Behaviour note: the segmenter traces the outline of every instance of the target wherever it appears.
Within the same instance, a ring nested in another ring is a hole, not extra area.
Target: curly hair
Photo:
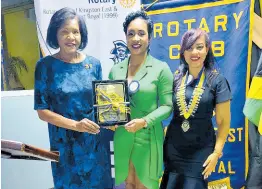
[[[57,33],[59,29],[63,26],[68,19],[73,19],[77,18],[78,20],[79,27],[81,36],[81,43],[79,47],[80,50],[84,49],[86,47],[88,40],[88,34],[86,24],[84,18],[76,13],[74,9],[66,7],[55,12],[50,21],[47,32],[47,40],[46,38],[47,43],[50,47],[54,49],[58,49],[59,47],[57,36]]]
[[[147,12],[141,11],[135,11],[137,12],[132,12],[127,15],[123,24],[123,28],[126,35],[127,35],[127,29],[130,23],[137,18],[140,18],[146,21],[147,22],[147,26],[149,39],[151,38],[153,30],[153,23],[152,21],[146,13]]]

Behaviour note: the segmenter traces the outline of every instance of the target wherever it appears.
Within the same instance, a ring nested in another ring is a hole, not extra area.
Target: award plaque
[[[125,124],[130,121],[130,106],[128,93],[128,89],[127,80],[105,80],[101,81],[93,81],[92,86],[93,84],[93,91],[94,109],[94,113],[95,121],[98,125],[103,126],[108,126],[121,125]]]

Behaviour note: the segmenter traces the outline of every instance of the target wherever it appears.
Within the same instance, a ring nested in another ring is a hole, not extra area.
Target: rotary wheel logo
[[[119,0],[119,1],[122,7],[123,6],[125,8],[129,8],[133,7],[136,1],[137,0]]]

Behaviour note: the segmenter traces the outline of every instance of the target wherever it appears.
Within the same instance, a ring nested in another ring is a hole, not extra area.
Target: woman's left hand
[[[204,161],[203,167],[205,167],[204,172],[203,170],[202,175],[204,175],[204,179],[206,179],[210,176],[212,172],[215,168],[219,158],[219,155],[217,153],[214,153],[210,154],[205,162]]]
[[[126,124],[125,125],[125,129],[129,132],[135,132],[141,129],[146,125],[146,121],[143,119],[134,119],[132,120]]]

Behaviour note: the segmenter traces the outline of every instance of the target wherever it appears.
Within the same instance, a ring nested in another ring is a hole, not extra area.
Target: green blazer
[[[136,93],[132,95],[132,99],[133,105],[131,105],[131,119],[140,118],[145,119],[148,125],[146,129],[150,129],[150,149],[148,149],[150,153],[149,177],[157,181],[162,174],[163,158],[163,141],[164,137],[162,125],[162,121],[167,118],[168,118],[172,110],[173,75],[168,65],[154,58],[150,55],[148,55],[145,62],[135,75],[133,79],[139,81],[140,87]],[[122,183],[126,177],[127,172],[126,168],[128,165],[129,159],[131,155],[135,136],[133,133],[126,132],[126,130],[120,127],[116,130],[114,139],[115,161],[116,169],[126,169],[120,175],[118,170],[116,172],[116,184]],[[128,58],[116,65],[114,65],[109,74],[109,79],[113,80],[126,79],[128,64]],[[121,145],[116,144],[119,136],[116,132],[121,132],[121,138],[127,139],[121,141]],[[119,162],[125,162],[122,166]],[[143,166],[143,162],[141,162],[141,166]]]

